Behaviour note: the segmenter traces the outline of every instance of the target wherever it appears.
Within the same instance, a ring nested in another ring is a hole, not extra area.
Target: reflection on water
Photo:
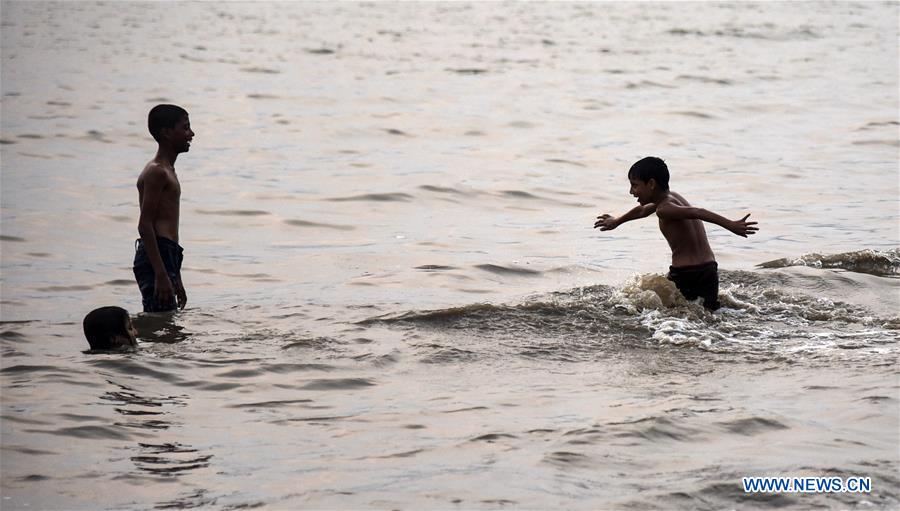
[[[176,316],[170,313],[142,313],[133,317],[133,325],[137,329],[139,339],[144,342],[152,342],[175,343],[183,341],[189,338],[190,334],[184,331],[184,327],[179,325]]]
[[[139,470],[153,474],[168,476],[175,476],[191,470],[208,467],[212,455],[199,455],[197,450],[178,444],[144,444],[139,444],[141,455],[130,457]]]

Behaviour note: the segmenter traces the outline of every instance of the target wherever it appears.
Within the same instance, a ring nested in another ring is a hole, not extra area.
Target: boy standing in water
[[[180,200],[181,189],[174,165],[178,155],[189,150],[194,133],[191,129],[188,114],[183,108],[173,105],[158,105],[149,112],[148,127],[151,134],[158,143],[158,150],[154,158],[145,166],[137,181],[140,209],[138,228],[140,239],[136,241],[136,251],[134,261],[134,274],[142,295],[144,312],[161,312],[184,308],[187,299],[180,273],[184,250],[178,244]]]
[[[668,277],[689,301],[702,297],[704,307],[710,310],[718,310],[718,277],[717,264],[706,235],[703,222],[710,222],[725,228],[737,235],[746,237],[757,232],[756,222],[747,222],[748,214],[739,220],[730,220],[707,210],[691,206],[683,197],[669,189],[669,171],[664,161],[656,157],[647,157],[635,163],[629,171],[630,192],[641,204],[618,218],[605,213],[597,217],[594,228],[600,227],[602,231],[612,230],[625,222],[649,216],[655,212],[659,220],[659,226],[672,251],[672,263]]]

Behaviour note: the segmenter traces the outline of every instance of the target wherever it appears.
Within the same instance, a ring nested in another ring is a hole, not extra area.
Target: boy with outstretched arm
[[[180,107],[173,105],[157,105],[148,114],[148,129],[158,144],[157,154],[144,168],[137,181],[140,209],[138,228],[140,239],[136,241],[136,251],[134,261],[134,274],[142,295],[144,312],[161,312],[184,308],[187,299],[180,273],[183,257],[183,250],[178,243],[181,187],[174,166],[179,154],[188,151],[194,134],[191,129],[188,113]]]
[[[756,222],[747,222],[748,214],[738,220],[730,220],[708,210],[691,206],[681,195],[669,190],[669,171],[664,161],[656,157],[647,157],[635,163],[629,171],[628,178],[631,184],[630,192],[641,204],[618,218],[607,214],[600,215],[594,225],[604,231],[612,230],[625,222],[646,217],[656,212],[659,222],[659,226],[672,251],[672,262],[668,276],[688,300],[702,298],[704,307],[710,310],[718,310],[718,277],[717,264],[706,235],[703,222],[714,223],[740,236],[746,237],[757,232]]]

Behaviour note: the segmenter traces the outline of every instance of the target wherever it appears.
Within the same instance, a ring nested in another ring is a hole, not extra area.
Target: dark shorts
[[[157,303],[154,297],[155,285],[155,273],[148,256],[142,240],[138,239],[135,243],[134,274],[141,293],[144,312],[156,312],[171,311],[177,309],[177,301],[174,297],[171,303]],[[157,237],[156,240],[163,263],[167,273],[174,287],[181,280],[180,272],[183,259],[183,248],[173,241],[167,238]]]
[[[713,311],[720,307],[718,300],[718,274],[716,261],[698,265],[678,267],[671,266],[667,278],[674,282],[679,291],[689,300],[694,300],[699,297],[703,299],[703,306]]]

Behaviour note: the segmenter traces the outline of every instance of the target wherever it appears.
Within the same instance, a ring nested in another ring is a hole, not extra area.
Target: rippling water
[[[890,3],[570,4],[527,3],[2,3],[2,45],[2,241],[0,481],[3,509],[294,508],[628,508],[895,508],[900,507],[897,342],[900,319],[900,234],[898,230],[898,4]],[[118,304],[137,314],[141,300],[130,270],[138,215],[134,180],[154,148],[144,126],[147,110],[162,100],[186,106],[197,134],[191,152],[179,158],[188,309],[173,316],[136,315],[140,350],[124,354],[86,354],[80,319],[94,307]],[[752,212],[761,233],[744,240],[712,226],[708,232],[720,266],[722,311],[712,314],[682,298],[665,277],[669,251],[651,218],[604,234],[591,229],[596,214],[630,209],[625,170],[647,153],[664,157],[672,170],[672,186],[694,203],[732,217]],[[871,494],[743,494],[741,476],[871,476]]]

